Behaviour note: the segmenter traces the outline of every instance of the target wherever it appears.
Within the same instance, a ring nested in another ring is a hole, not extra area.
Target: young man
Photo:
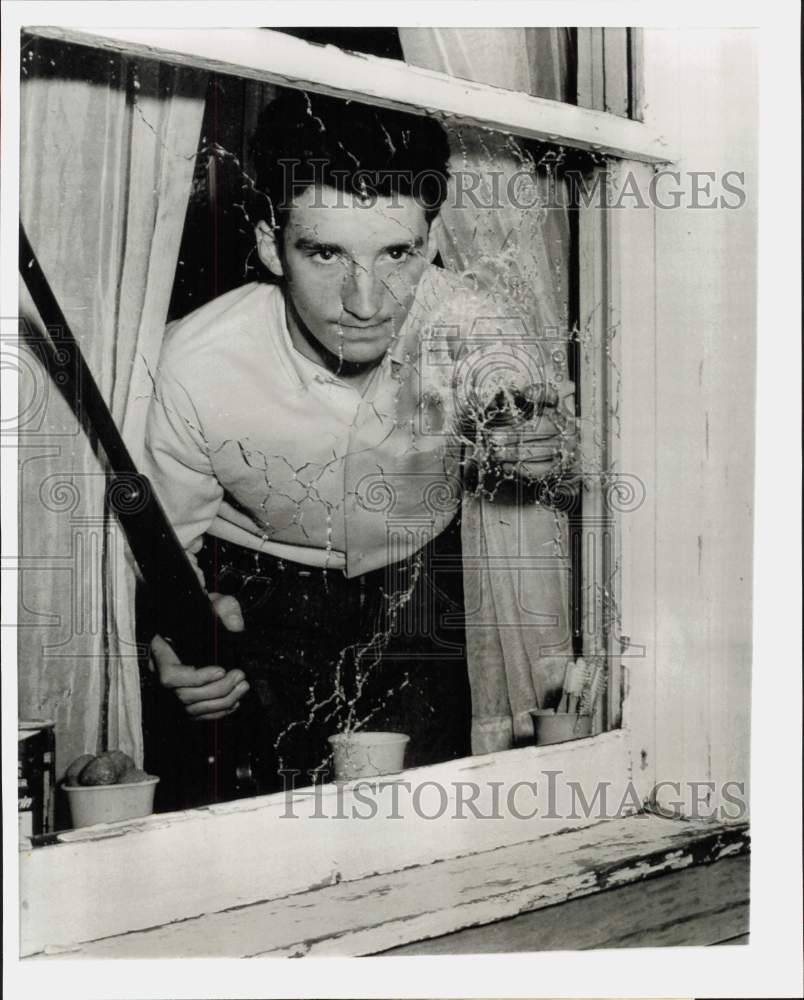
[[[439,208],[446,196],[448,144],[442,127],[430,119],[288,90],[265,110],[255,140],[257,186],[263,210],[256,226],[256,250],[271,279],[237,288],[174,324],[166,337],[148,423],[146,471],[227,628],[244,632],[243,670],[181,664],[160,636],[152,646],[162,685],[173,689],[191,717],[207,721],[233,713],[250,686],[258,694],[280,769],[310,773],[327,765],[330,734],[353,728],[397,730],[410,734],[407,764],[422,764],[469,754],[470,699],[464,654],[458,510],[468,465],[491,456],[498,474],[538,480],[554,472],[571,449],[556,392],[538,380],[479,395],[471,380],[488,366],[473,363],[465,341],[478,322],[510,320],[510,309],[434,264]],[[507,404],[514,399],[542,415],[518,427]]]

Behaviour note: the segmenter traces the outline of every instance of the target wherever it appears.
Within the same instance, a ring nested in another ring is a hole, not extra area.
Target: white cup
[[[131,783],[96,786],[63,786],[68,799],[74,828],[147,816],[153,812],[155,789],[160,778],[151,776],[146,779]]]
[[[348,781],[360,778],[395,773],[403,770],[405,750],[410,737],[401,733],[372,731],[358,731],[338,734],[328,738],[333,750],[335,781]]]

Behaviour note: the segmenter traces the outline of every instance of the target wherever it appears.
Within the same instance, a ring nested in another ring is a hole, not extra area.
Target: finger
[[[200,668],[182,664],[172,646],[161,635],[155,635],[151,642],[151,650],[158,670],[160,681],[166,687],[200,686],[218,680],[224,676],[226,672],[223,668],[212,665]]]
[[[506,462],[499,465],[502,475],[506,478],[513,478],[525,481],[538,481],[546,479],[551,475],[551,466],[547,465],[534,465],[518,462]]]
[[[230,595],[223,595],[216,593],[210,593],[209,596],[215,611],[228,631],[239,632],[244,630],[244,622],[240,606],[236,598]]]
[[[498,465],[505,474],[522,476],[534,478],[542,478],[550,474],[554,467],[553,463],[538,463],[518,461],[505,461]]]
[[[558,394],[554,385],[550,382],[538,382],[532,384],[524,390],[523,395],[533,403],[539,412],[546,407],[554,407],[558,401]]]
[[[499,467],[506,476],[512,476],[536,481],[549,479],[572,485],[577,484],[579,478],[569,470],[565,470],[563,466],[555,462],[547,463],[520,462],[508,462],[500,463]]]
[[[498,462],[516,462],[545,463],[550,464],[559,460],[559,449],[555,447],[525,447],[517,445],[494,450],[494,460]]]
[[[518,456],[524,457],[531,454],[538,455],[553,453],[557,453],[564,447],[565,439],[552,428],[548,434],[538,434],[526,433],[503,435],[488,441],[488,448],[491,458],[511,460]]]
[[[202,701],[188,705],[186,709],[188,714],[192,717],[198,717],[212,713],[230,710],[236,708],[242,698],[247,692],[249,688],[247,683],[243,682],[242,684],[237,686],[227,697]]]
[[[185,704],[197,703],[203,701],[222,699],[228,697],[241,684],[248,686],[242,671],[232,671],[223,678],[213,683],[200,686],[179,687],[176,692],[179,699]]]
[[[555,426],[552,422],[542,430],[529,426],[520,430],[498,431],[493,432],[488,435],[488,443],[492,448],[497,448],[530,443],[534,443],[545,447],[547,442],[553,441],[559,445],[562,436],[556,431]]]
[[[159,667],[168,666],[172,664],[180,664],[180,661],[172,646],[160,635],[156,634],[151,641],[151,651]]]
[[[214,666],[209,666],[197,668],[176,663],[159,666],[159,677],[163,686],[172,689],[202,687],[221,680],[227,673],[222,667]]]

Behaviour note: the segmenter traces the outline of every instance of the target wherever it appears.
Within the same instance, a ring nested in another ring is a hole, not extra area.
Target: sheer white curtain
[[[560,687],[564,665],[572,648],[569,619],[570,568],[566,516],[546,506],[517,504],[514,500],[467,496],[462,511],[468,661],[473,702],[473,752],[480,753],[506,748],[533,735],[529,711],[540,706]],[[511,138],[461,127],[451,131],[453,187],[442,211],[445,232],[440,247],[445,266],[471,276],[482,289],[496,293],[527,321],[525,344],[535,367],[566,379],[567,298],[569,230],[565,211],[550,202],[550,175],[534,167]],[[468,79],[560,100],[566,95],[567,29],[513,29],[412,28],[399,30],[406,61]],[[459,173],[479,177],[475,203],[455,197],[454,176]]]
[[[206,76],[190,71],[42,41],[25,48],[22,61],[20,182],[21,219],[51,286],[136,462],[140,458],[150,383],[161,345],[202,120]],[[124,538],[104,510],[105,465],[57,392],[35,363],[22,367],[20,392],[40,397],[39,419],[20,428],[20,549],[19,716],[48,717],[56,721],[57,774],[78,754],[118,746],[142,761],[140,691],[133,608],[133,575],[127,564]],[[34,313],[23,286],[22,317]]]
[[[441,71],[457,77],[624,116],[633,113],[633,68],[638,71],[631,48],[637,44],[638,29],[622,27],[554,27],[548,28],[513,27],[509,28],[400,28],[399,32],[406,62]]]
[[[562,27],[548,28],[501,27],[494,28],[443,27],[439,28],[399,28],[405,62],[446,73],[453,76],[551,99],[574,102],[573,81],[569,66],[572,56],[571,29]]]

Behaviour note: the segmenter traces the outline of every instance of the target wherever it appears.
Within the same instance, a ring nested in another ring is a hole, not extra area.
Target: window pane
[[[591,635],[584,615],[601,594],[595,552],[576,543],[583,533],[581,490],[561,476],[500,475],[492,438],[535,421],[533,387],[550,382],[560,401],[562,421],[579,416],[586,426],[576,468],[597,476],[602,470],[607,419],[597,391],[605,382],[607,354],[597,330],[580,330],[578,221],[572,191],[595,176],[595,157],[476,128],[446,124],[450,177],[432,252],[437,294],[431,290],[415,363],[419,400],[413,440],[422,466],[447,441],[451,418],[461,409],[457,436],[443,453],[458,460],[451,474],[464,496],[462,538],[444,531],[453,548],[429,552],[425,575],[433,597],[423,604],[406,567],[412,538],[428,538],[438,511],[404,504],[409,483],[380,460],[356,488],[369,506],[378,496],[402,499],[384,510],[387,553],[382,588],[400,613],[370,637],[384,652],[331,668],[354,642],[342,638],[330,610],[320,616],[309,656],[317,668],[304,684],[313,701],[297,705],[297,716],[285,724],[295,736],[320,741],[320,728],[411,726],[409,691],[415,691],[417,711],[430,720],[443,710],[428,680],[417,673],[423,631],[439,645],[441,685],[460,660],[465,637],[476,720],[484,719],[486,739],[502,715],[511,745],[531,741],[529,707],[559,707],[567,660],[602,652],[603,624],[596,618],[599,635]],[[171,310],[177,318],[216,296],[258,281],[288,290],[286,283],[261,265],[254,247],[254,225],[273,214],[249,140],[263,104],[287,91],[226,78],[212,79]],[[323,500],[307,484],[283,528],[275,516],[265,530],[268,541],[326,547],[316,513]],[[258,614],[261,601],[228,550],[217,547],[206,567],[220,575],[207,582],[209,589],[239,588]],[[408,744],[408,763],[425,763],[451,756],[450,746],[422,746],[424,730]],[[281,581],[265,607],[276,604],[279,592],[320,603],[318,568],[297,591]],[[311,463],[300,442],[279,456],[283,465],[298,475]],[[302,118],[327,123],[316,95],[309,94]],[[242,440],[246,463],[259,465],[257,454],[277,452]],[[352,683],[374,701],[354,712]],[[287,141],[276,122],[263,136],[263,143]],[[346,158],[369,167],[367,150],[346,149]],[[402,403],[388,415],[393,423],[412,419]],[[331,520],[341,518],[340,502],[329,497]],[[306,765],[328,765],[320,750]],[[273,474],[268,477],[276,490],[286,490]],[[605,721],[598,711],[593,722],[599,731]],[[462,559],[462,582],[453,572]],[[337,647],[327,651],[322,634]],[[355,527],[351,544],[362,544]]]
[[[249,702],[220,741],[234,775],[243,733],[259,741],[270,791],[281,767],[298,770],[305,785],[314,769],[331,767],[329,736],[373,729],[407,734],[407,765],[418,765],[533,741],[531,711],[560,708],[568,660],[599,651],[587,594],[601,592],[591,556],[574,542],[573,526],[587,527],[577,479],[603,472],[610,396],[602,408],[594,387],[607,384],[606,331],[588,334],[581,312],[581,252],[572,177],[593,177],[596,157],[483,129],[223,76],[181,73],[137,58],[97,56],[97,66],[73,47],[51,42],[26,54],[25,91],[42,97],[48,114],[28,114],[24,146],[30,159],[45,138],[60,156],[70,155],[64,133],[84,135],[105,194],[96,219],[78,197],[97,209],[89,162],[69,172],[54,158],[62,187],[48,222],[56,248],[73,215],[90,228],[80,252],[105,249],[104,263],[126,273],[126,300],[151,304],[131,343],[110,323],[85,324],[94,297],[115,296],[94,258],[69,304],[100,382],[112,375],[103,361],[127,353],[114,370],[111,398],[132,399],[148,415],[129,442],[209,591],[237,597],[247,626],[241,668],[251,683]],[[200,728],[143,664],[146,766],[159,775],[162,809],[202,802],[210,773]],[[37,192],[43,173],[41,157],[28,172],[23,217],[43,247]],[[146,651],[160,612],[143,593],[140,640]],[[104,607],[126,606],[134,586],[130,572],[124,588],[107,587]],[[91,115],[59,87],[77,69],[76,91],[91,102]],[[60,295],[64,257],[42,259]],[[184,752],[192,745],[203,776],[191,778]],[[139,722],[136,686],[128,686],[126,707]],[[105,705],[97,724],[117,740]],[[120,140],[110,169],[109,138],[129,135],[137,141]],[[174,371],[169,362],[176,343],[188,348]],[[108,219],[115,224],[105,243],[95,232]],[[262,304],[246,317],[241,308],[251,296]],[[584,428],[580,449],[573,440],[576,417]],[[179,322],[163,341],[164,315]],[[173,100],[193,116],[167,115]],[[76,119],[68,131],[64,100]]]

